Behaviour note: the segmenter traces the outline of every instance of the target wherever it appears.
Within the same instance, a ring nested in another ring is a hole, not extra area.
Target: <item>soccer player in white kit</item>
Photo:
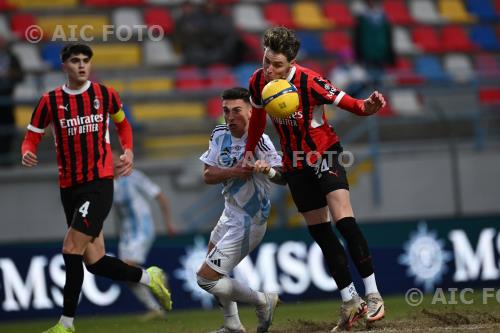
[[[277,293],[265,293],[254,290],[229,276],[234,267],[260,243],[265,233],[267,220],[270,209],[269,190],[272,182],[285,185],[285,182],[279,169],[281,165],[281,158],[268,136],[264,134],[258,144],[255,152],[256,160],[252,167],[243,167],[242,163],[251,109],[248,90],[243,88],[231,88],[222,93],[222,105],[226,124],[217,126],[212,133],[209,143],[209,148],[199,159],[204,162],[204,181],[208,184],[223,184],[222,193],[225,199],[225,207],[219,220],[211,234],[206,258],[197,274],[197,280],[200,287],[214,295],[220,304],[224,313],[224,326],[212,333],[247,332],[240,321],[236,301],[255,305],[258,322],[257,333],[266,333],[271,324],[274,311],[279,299]]]
[[[134,169],[129,176],[119,177],[115,176],[114,185],[114,194],[113,201],[117,217],[119,235],[118,256],[121,260],[131,265],[140,267],[145,264],[149,252],[153,244],[155,237],[155,229],[152,211],[149,202],[155,200],[158,202],[166,229],[169,235],[173,234],[170,211],[168,201],[166,197],[161,191],[160,187],[149,178],[141,171]],[[141,284],[127,283],[130,290],[146,308],[149,312],[142,318],[146,320],[165,317],[166,313],[161,307],[150,292],[149,288],[144,288]],[[118,155],[114,153],[114,159],[118,158]]]

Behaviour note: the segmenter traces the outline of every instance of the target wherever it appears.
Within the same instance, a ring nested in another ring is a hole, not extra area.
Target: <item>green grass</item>
[[[500,300],[490,299],[487,305],[483,304],[481,291],[466,295],[468,300],[472,298],[473,304],[446,305],[441,303],[432,305],[429,295],[419,307],[411,307],[405,303],[404,296],[385,298],[387,316],[382,322],[378,323],[376,327],[390,331],[399,332],[406,331],[409,327],[413,331],[426,331],[432,328],[434,332],[446,327],[454,327],[454,333],[464,330],[468,332],[477,331],[489,331],[494,332],[500,330]],[[207,311],[201,310],[174,311],[170,313],[167,320],[163,321],[142,322],[140,315],[102,316],[89,317],[79,316],[75,322],[78,333],[114,333],[127,333],[208,332],[217,328],[222,324],[222,313],[217,309]],[[271,332],[329,332],[337,320],[340,302],[321,301],[287,304],[281,304],[276,312]],[[16,332],[41,332],[54,324],[57,318],[53,318],[49,320],[38,320],[18,322],[11,322],[0,324],[0,332],[5,333]],[[254,332],[257,324],[253,309],[249,307],[240,307],[240,317],[249,332]]]

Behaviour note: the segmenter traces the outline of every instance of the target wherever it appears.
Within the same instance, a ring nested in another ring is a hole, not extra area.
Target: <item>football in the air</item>
[[[265,85],[262,91],[262,97],[264,108],[268,114],[274,117],[281,118],[286,118],[293,114],[297,111],[299,104],[299,95],[295,86],[286,80],[282,79],[277,79],[271,81]]]

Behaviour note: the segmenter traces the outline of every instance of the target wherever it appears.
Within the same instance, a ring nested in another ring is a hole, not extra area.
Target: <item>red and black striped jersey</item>
[[[345,94],[344,92],[334,86],[319,74],[309,69],[296,65],[291,68],[287,80],[297,88],[300,103],[297,111],[287,118],[281,118],[271,117],[279,136],[283,155],[283,163],[286,170],[294,168],[301,169],[309,153],[311,163],[316,161],[317,155],[321,154],[339,140],[333,128],[329,125],[325,115],[324,104],[338,104]],[[250,77],[249,89],[254,112],[265,112],[263,108],[261,92],[266,83],[262,67]]]
[[[100,84],[88,81],[80,90],[71,90],[65,85],[43,95],[39,101],[33,113],[28,129],[37,133],[44,133],[44,129],[50,124],[54,135],[58,163],[60,187],[64,188],[102,178],[113,178],[113,163],[109,135],[109,114],[114,114],[121,110],[122,104],[118,93],[113,89]]]

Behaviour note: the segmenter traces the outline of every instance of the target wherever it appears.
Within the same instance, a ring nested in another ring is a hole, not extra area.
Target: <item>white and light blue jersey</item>
[[[157,197],[161,189],[140,171],[134,170],[131,175],[117,178],[114,183],[114,204],[119,222],[120,242],[126,243],[136,241],[140,239],[153,239],[155,231],[153,217],[149,200]]]
[[[255,221],[259,223],[264,223],[269,215],[270,207],[269,191],[271,187],[269,178],[265,175],[261,173],[254,173],[250,179],[246,181],[238,178],[230,179],[224,182],[222,193],[225,199],[225,208],[230,210],[249,215]],[[230,168],[237,164],[243,157],[247,139],[247,134],[240,138],[233,137],[226,125],[219,125],[213,131],[209,143],[209,148],[200,158],[205,164],[222,168]],[[271,167],[277,167],[282,165],[281,157],[278,153],[269,137],[264,133],[256,148],[256,159],[265,160]]]

